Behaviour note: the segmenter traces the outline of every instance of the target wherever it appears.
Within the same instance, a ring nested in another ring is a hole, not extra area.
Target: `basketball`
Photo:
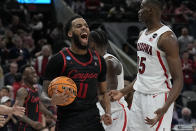
[[[49,97],[53,97],[52,96],[54,92],[54,89],[57,88],[57,93],[60,93],[58,94],[65,92],[66,92],[66,94],[70,96],[66,102],[66,103],[59,105],[61,106],[65,106],[70,104],[74,101],[76,96],[77,96],[77,87],[74,81],[70,78],[63,76],[59,76],[61,77],[58,77],[52,80],[49,85],[48,89],[48,93]]]

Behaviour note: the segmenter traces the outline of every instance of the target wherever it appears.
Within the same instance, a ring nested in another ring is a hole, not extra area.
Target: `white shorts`
[[[111,118],[112,116],[112,124],[108,126],[106,126],[102,121],[103,128],[104,126],[105,131],[127,131],[128,125],[128,115],[129,109],[122,104],[121,106],[123,107],[122,109],[112,113]],[[104,114],[104,110],[103,109],[99,103],[97,103],[97,106],[100,112],[100,115],[103,115]]]
[[[171,131],[171,123],[173,114],[173,110],[174,104],[171,105],[168,110],[164,115],[162,119],[155,125],[151,128],[150,129],[150,125],[145,124],[145,118],[147,117],[152,118],[156,117],[154,113],[157,109],[162,107],[167,99],[168,93],[150,94],[144,94],[137,91],[135,91],[133,98],[132,106],[128,115],[129,115],[129,118],[128,131]]]

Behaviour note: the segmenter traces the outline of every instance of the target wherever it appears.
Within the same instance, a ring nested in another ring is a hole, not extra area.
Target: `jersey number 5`
[[[138,55],[137,59],[138,57],[138,70],[140,74],[142,74],[146,71],[145,70],[146,67],[144,61],[145,63],[146,59],[145,57],[139,57]]]
[[[77,97],[82,98],[86,98],[87,91],[88,87],[88,84],[86,83],[80,83],[80,85]]]

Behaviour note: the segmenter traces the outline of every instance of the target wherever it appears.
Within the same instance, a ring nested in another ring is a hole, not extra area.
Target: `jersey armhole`
[[[66,68],[66,59],[64,54],[63,51],[60,51],[61,56],[62,55],[64,63],[61,71],[61,76],[63,74]]]
[[[157,49],[160,53],[165,54],[165,52],[158,47],[158,43],[163,34],[167,32],[174,32],[170,30],[168,30],[164,32],[157,38],[156,50]]]
[[[100,73],[102,70],[102,66],[100,57],[96,51],[95,52],[95,53],[98,58],[100,69]]]

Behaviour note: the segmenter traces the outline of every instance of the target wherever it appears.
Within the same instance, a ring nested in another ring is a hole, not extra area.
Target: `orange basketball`
[[[58,77],[54,79],[50,82],[50,84],[48,88],[48,94],[50,98],[52,96],[54,92],[53,92],[56,87],[57,89],[57,93],[63,93],[65,90],[66,94],[68,94],[70,96],[66,102],[67,103],[61,104],[61,106],[65,106],[70,104],[74,101],[76,96],[77,96],[77,87],[74,81],[70,78],[63,76],[59,76],[61,77]]]

